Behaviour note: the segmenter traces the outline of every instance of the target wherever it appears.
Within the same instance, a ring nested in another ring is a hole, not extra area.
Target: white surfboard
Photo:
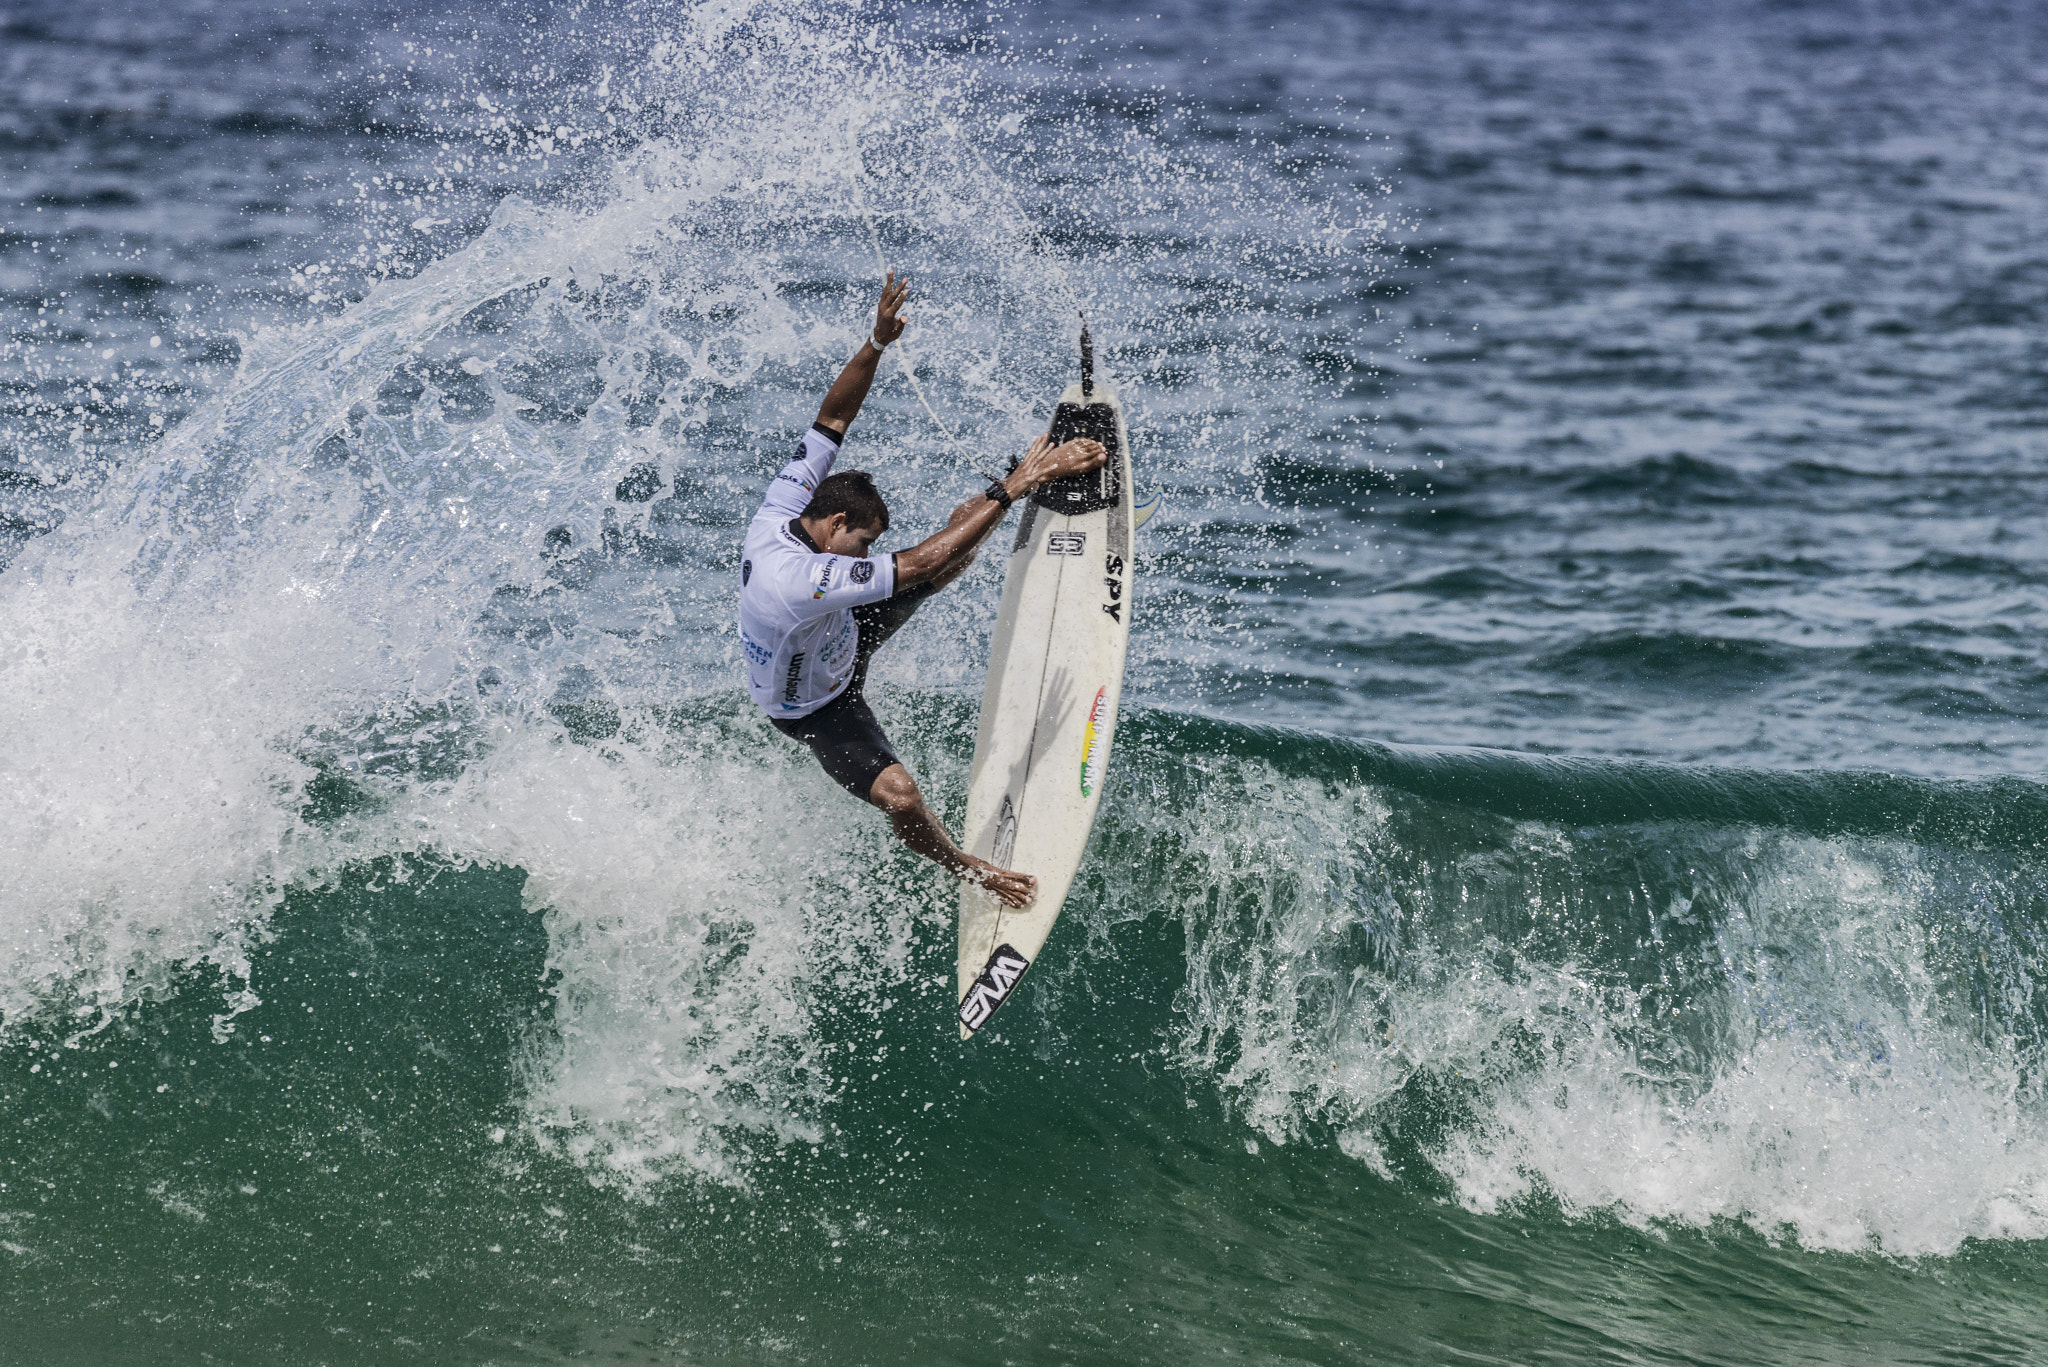
[[[1079,868],[1096,813],[1118,712],[1130,622],[1133,514],[1128,442],[1123,413],[1113,390],[1092,382],[1092,356],[1083,331],[1083,380],[1063,392],[1050,429],[1056,442],[1090,436],[1110,448],[1101,470],[1046,486],[1026,502],[1008,567],[981,711],[964,834],[968,852],[1039,879],[1034,903],[1015,911],[979,888],[963,887],[960,906],[958,964],[959,1020],[963,1040],[985,1026],[1044,946]]]

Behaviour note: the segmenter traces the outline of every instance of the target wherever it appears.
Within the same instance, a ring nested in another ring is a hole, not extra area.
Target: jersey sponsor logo
[[[875,568],[873,560],[861,559],[853,562],[849,568],[849,580],[855,584],[865,584],[871,581],[874,575]]]
[[[797,485],[807,492],[812,492],[814,488],[813,484],[808,480],[792,474],[785,472],[777,476],[778,480],[790,482]]]
[[[1085,543],[1085,533],[1063,532],[1054,532],[1047,535],[1046,552],[1050,555],[1080,555],[1084,553]]]
[[[752,565],[751,559],[743,560],[742,571],[742,578],[743,588],[747,585],[750,580]]]
[[[1094,788],[1099,781],[1103,758],[1106,753],[1107,711],[1106,686],[1099,688],[1090,710],[1084,732],[1080,771],[1080,792],[1085,797],[1092,795]]]
[[[970,1031],[978,1031],[1006,1000],[1029,965],[1029,961],[1008,944],[998,946],[960,1004],[959,1020]]]
[[[826,557],[817,574],[816,585],[813,597],[814,601],[823,597],[830,587],[838,556]]]
[[[784,706],[797,706],[800,702],[800,692],[803,668],[807,658],[807,652],[796,652],[791,658],[785,673]]]

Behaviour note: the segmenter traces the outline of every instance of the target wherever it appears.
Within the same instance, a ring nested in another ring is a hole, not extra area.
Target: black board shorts
[[[858,632],[856,666],[845,690],[826,705],[800,719],[769,718],[775,728],[810,747],[828,776],[858,799],[867,800],[877,777],[886,769],[900,762],[862,693],[871,654],[904,625],[934,589],[929,583],[906,589],[881,602],[851,609]]]

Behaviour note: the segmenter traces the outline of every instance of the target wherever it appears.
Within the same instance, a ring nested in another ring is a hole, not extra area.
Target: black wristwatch
[[[1006,512],[1012,505],[1014,500],[1001,481],[992,481],[984,492],[986,497],[999,504]]]

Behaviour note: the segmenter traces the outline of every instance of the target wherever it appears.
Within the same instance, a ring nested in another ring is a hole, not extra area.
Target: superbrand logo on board
[[[1106,735],[1108,718],[1107,687],[1099,688],[1090,710],[1084,731],[1080,770],[1080,792],[1085,797],[1091,795],[1100,776],[1102,754],[1106,749]]]
[[[975,1031],[981,1028],[1008,997],[1030,962],[1008,943],[998,946],[962,1000],[959,1010],[959,1019],[968,1030]]]

